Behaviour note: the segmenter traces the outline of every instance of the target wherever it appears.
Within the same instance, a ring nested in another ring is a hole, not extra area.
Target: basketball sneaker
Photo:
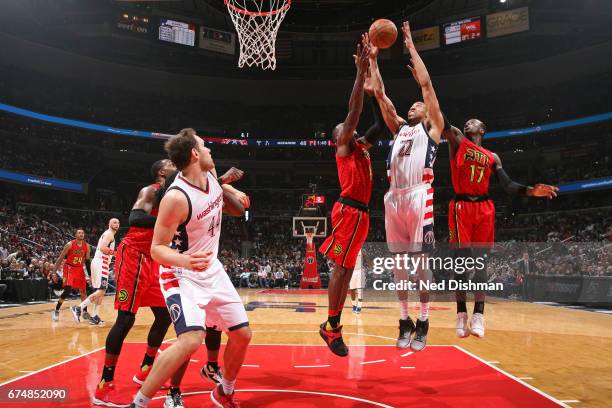
[[[342,335],[342,326],[339,326],[330,330],[326,330],[327,321],[320,324],[320,335],[326,343],[331,351],[335,354],[339,356],[343,357],[348,355],[348,349],[343,340]]]
[[[415,332],[415,336],[410,344],[411,349],[414,351],[419,351],[423,350],[426,346],[427,337],[429,324],[429,320],[422,321],[417,319]]]
[[[169,391],[166,396],[164,403],[163,408],[184,408],[185,406],[183,402],[182,397],[180,390],[177,390],[173,392]]]
[[[484,336],[485,330],[485,324],[484,315],[480,313],[474,313],[472,316],[471,322],[470,333],[475,336],[479,338],[485,337]]]
[[[86,311],[85,310],[82,314],[82,318],[85,320],[90,320],[92,316]]]
[[[200,375],[202,378],[215,384],[220,384],[222,379],[222,374],[221,370],[218,365],[216,367],[212,365],[207,363],[200,371]]]
[[[413,322],[409,316],[407,320],[399,319],[399,335],[396,344],[397,348],[404,349],[410,346],[411,341],[411,337],[415,330],[415,326]]]
[[[456,333],[457,337],[462,338],[468,337],[470,333],[468,326],[468,314],[465,312],[459,312],[458,314],[457,312],[456,323]]]
[[[57,321],[55,322],[59,321],[59,311],[55,310],[53,311],[52,312],[52,321]]]
[[[352,307],[352,313],[355,313],[356,315],[357,311],[357,307],[358,306],[354,305]]]
[[[149,374],[151,370],[151,366],[147,365],[143,365],[145,366],[142,366],[139,372],[133,376],[133,381],[141,387],[144,383]]]
[[[98,315],[94,316],[89,319],[90,325],[102,325],[103,323],[101,319],[100,319]]]
[[[80,323],[81,312],[81,308],[78,306],[74,306],[70,308],[71,312],[72,312],[73,318],[76,323]]]
[[[361,313],[362,308],[360,307],[356,307],[355,314],[360,315],[358,314],[362,314]]]
[[[215,389],[210,393],[212,402],[218,407],[225,408],[239,408],[240,404],[234,399],[235,392],[230,395],[225,395],[223,392],[222,385],[220,384],[215,387]]]
[[[132,402],[132,399],[126,396],[119,394],[114,385],[114,382],[106,382],[102,381],[96,388],[93,400],[93,404],[98,406],[102,406],[120,408],[125,408],[129,407]]]

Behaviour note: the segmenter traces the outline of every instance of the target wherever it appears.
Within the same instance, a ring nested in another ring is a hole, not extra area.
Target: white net
[[[258,66],[262,69],[276,69],[275,44],[278,30],[291,4],[291,0],[224,0],[237,31],[240,45],[240,53],[238,65],[241,69],[244,65],[251,66]]]

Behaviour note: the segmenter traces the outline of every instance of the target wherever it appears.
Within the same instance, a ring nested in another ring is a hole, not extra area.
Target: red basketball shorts
[[[69,286],[75,289],[79,289],[86,290],[86,283],[85,272],[83,266],[79,266],[77,267],[64,263],[63,270],[63,286]]]
[[[115,309],[129,312],[135,314],[140,307],[167,307],[159,285],[159,278],[158,265],[154,262],[150,256],[141,252],[136,249],[122,243],[117,247],[115,266],[117,285],[117,290],[115,298]]]
[[[355,267],[358,254],[362,247],[367,237],[369,228],[369,213],[338,202],[335,202],[332,212],[332,232],[320,246],[319,251],[338,265],[350,269]]]
[[[490,200],[478,202],[460,201],[451,200],[449,204],[449,242],[457,244],[461,247],[491,247],[494,242],[495,208],[493,202]]]

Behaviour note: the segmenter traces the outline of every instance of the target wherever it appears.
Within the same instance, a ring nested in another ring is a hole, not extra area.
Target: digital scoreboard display
[[[196,25],[194,24],[162,18],[159,24],[159,40],[167,42],[189,46],[195,46],[196,30]]]
[[[466,19],[449,23],[443,24],[444,44],[447,45],[461,43],[468,41],[480,39],[482,35],[481,24],[481,17],[473,17]]]

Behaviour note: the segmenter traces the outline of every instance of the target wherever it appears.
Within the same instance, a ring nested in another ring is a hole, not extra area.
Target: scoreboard
[[[196,30],[196,25],[194,24],[162,18],[159,24],[159,40],[167,42],[189,46],[195,46]]]
[[[447,23],[443,25],[444,41],[445,45],[455,44],[480,39],[482,35],[481,24],[481,17],[473,17],[471,18],[465,19],[458,21]]]

